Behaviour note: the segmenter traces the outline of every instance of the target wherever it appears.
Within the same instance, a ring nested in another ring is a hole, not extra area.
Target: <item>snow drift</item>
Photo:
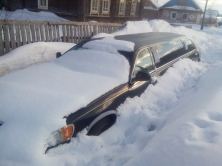
[[[168,165],[172,166],[185,165],[212,165],[219,166],[222,162],[221,155],[222,141],[222,116],[221,112],[222,108],[221,102],[222,98],[222,79],[221,75],[222,65],[222,39],[220,30],[213,28],[205,28],[204,32],[196,31],[182,27],[173,28],[166,22],[159,20],[148,21],[143,23],[144,30],[141,26],[141,22],[132,22],[128,24],[128,27],[118,32],[118,35],[122,34],[138,32],[148,32],[153,31],[158,32],[171,32],[183,34],[193,39],[201,51],[201,63],[197,63],[187,59],[182,60],[177,63],[162,76],[158,78],[158,82],[155,86],[151,85],[146,90],[140,97],[130,98],[118,108],[119,115],[115,124],[108,130],[98,137],[90,137],[86,135],[86,130],[84,130],[75,138],[71,138],[71,143],[63,145],[49,151],[48,155],[44,155],[42,151],[46,134],[58,128],[63,124],[62,120],[54,121],[47,130],[44,126],[36,133],[44,133],[40,136],[36,137],[33,133],[29,133],[27,137],[13,139],[14,134],[10,134],[7,142],[3,134],[0,140],[0,165],[96,165],[161,165]],[[9,129],[14,132],[24,132],[29,129],[29,121],[23,120],[23,124],[17,122],[23,118],[24,114],[18,114],[12,115],[13,119],[9,119],[14,123],[13,129],[6,123],[0,127],[1,134],[4,126],[7,134]],[[33,113],[33,117],[40,118],[38,114]],[[9,143],[13,145],[8,149]],[[33,138],[36,142],[33,145]],[[138,27],[138,31],[134,29]]]

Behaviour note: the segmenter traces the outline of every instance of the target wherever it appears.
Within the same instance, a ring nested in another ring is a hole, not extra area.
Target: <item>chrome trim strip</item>
[[[101,106],[101,105],[105,105],[103,104],[119,96],[127,91],[128,91],[128,87],[125,87],[125,88],[114,96],[104,101],[104,102],[99,105],[98,105],[92,109],[90,110],[86,113],[79,117],[73,121],[72,122],[72,123],[77,120],[84,116],[95,109]]]

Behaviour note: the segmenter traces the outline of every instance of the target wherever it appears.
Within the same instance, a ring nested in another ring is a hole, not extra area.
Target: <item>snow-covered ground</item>
[[[0,149],[0,165],[116,165],[146,165],[160,166],[167,165],[171,166],[186,165],[199,165],[197,166],[210,165],[219,166],[222,162],[222,129],[222,103],[222,77],[221,73],[222,69],[222,28],[204,28],[204,31],[194,30],[183,27],[171,27],[168,23],[161,20],[155,20],[147,22],[128,22],[125,28],[115,34],[138,33],[142,29],[141,25],[144,26],[143,32],[172,32],[186,35],[195,41],[202,54],[200,63],[194,62],[188,59],[184,59],[179,61],[162,76],[158,78],[158,82],[155,86],[150,85],[140,97],[128,98],[117,110],[119,115],[116,122],[113,126],[98,137],[90,136],[86,136],[86,130],[84,130],[75,138],[71,138],[71,143],[62,145],[50,150],[47,154],[44,154],[44,146],[32,148],[32,143],[37,141],[44,142],[44,140],[35,137],[35,131],[18,138],[14,138],[15,143],[10,143],[2,145],[2,139],[7,139],[7,136],[1,133],[3,127],[8,127],[6,123],[0,127],[0,147],[5,147]],[[24,51],[33,45],[27,45],[23,52],[18,51],[18,56],[27,57]],[[16,129],[16,134],[25,129],[16,128],[11,128],[12,134]],[[23,148],[23,142],[27,143],[28,150]],[[24,128],[29,132],[30,130],[28,126]],[[0,110],[0,121],[2,112],[5,110]],[[27,118],[25,123],[32,121]],[[25,115],[21,115],[13,118],[23,117]],[[66,47],[61,45],[60,50]],[[10,146],[15,144],[16,142],[18,146]],[[13,51],[22,49],[22,47]],[[36,45],[41,45],[41,42]]]

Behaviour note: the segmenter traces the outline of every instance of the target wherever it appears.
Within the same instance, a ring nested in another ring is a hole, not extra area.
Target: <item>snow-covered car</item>
[[[55,131],[50,135],[46,142],[47,149],[69,142],[71,137],[75,137],[77,133],[86,128],[88,135],[99,135],[110,127],[115,123],[117,116],[117,107],[124,102],[127,97],[139,96],[146,89],[149,84],[155,84],[157,81],[156,77],[161,75],[176,62],[183,58],[190,58],[200,62],[200,53],[192,40],[185,36],[177,34],[153,32],[151,33],[146,33],[126,35],[105,38],[93,39],[79,43],[53,62],[38,65],[12,73],[0,78],[0,117],[3,125],[1,127],[2,132],[10,135],[10,130],[7,126],[7,123],[14,123],[13,127],[20,127],[18,135],[26,135],[28,131],[22,128],[27,128],[27,126],[37,133],[41,132],[40,140],[50,134],[47,134],[57,128],[64,126],[64,121],[66,121],[66,126]]]

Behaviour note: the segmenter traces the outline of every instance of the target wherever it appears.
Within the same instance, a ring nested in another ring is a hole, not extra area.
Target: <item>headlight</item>
[[[56,131],[52,132],[47,140],[47,145],[48,147],[55,146],[59,144],[69,140],[72,136],[74,132],[75,127],[73,126],[75,125],[71,124]]]

